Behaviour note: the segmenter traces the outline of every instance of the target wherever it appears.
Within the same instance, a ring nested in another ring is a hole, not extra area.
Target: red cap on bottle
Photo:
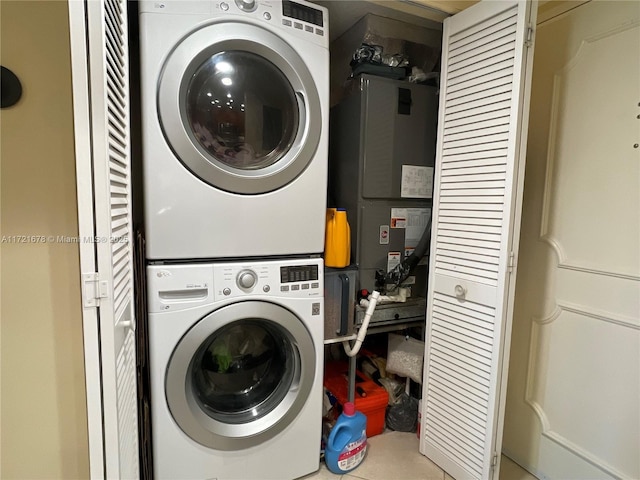
[[[346,402],[343,407],[343,413],[348,416],[353,416],[355,413],[355,407],[354,403],[350,402]]]

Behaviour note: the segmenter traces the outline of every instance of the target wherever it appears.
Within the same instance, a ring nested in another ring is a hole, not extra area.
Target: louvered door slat
[[[503,196],[505,191],[504,182],[503,180],[490,180],[488,181],[462,182],[449,182],[445,184],[443,182],[442,191],[443,196],[451,196],[455,195],[468,196],[474,196],[478,195],[489,196]]]
[[[463,273],[470,275],[480,276],[488,280],[497,281],[497,275],[498,265],[494,263],[471,261],[461,259],[455,256],[438,255],[436,259],[440,264],[442,269],[447,268],[451,271]]]
[[[105,474],[106,478],[139,479],[135,343],[135,319],[133,313],[133,266],[131,214],[130,107],[129,89],[127,21],[126,0],[86,0],[91,83],[92,137],[94,155],[95,217],[97,236],[109,240],[96,243],[98,271],[109,282],[110,290],[108,298],[100,300],[100,316],[102,363]]]
[[[456,83],[451,88],[449,92],[451,94],[464,90],[467,94],[484,89],[479,87],[485,86],[490,82],[496,82],[496,84],[503,79],[510,79],[513,65],[512,62],[506,62],[500,65],[501,69],[498,69],[493,65],[484,69],[484,74],[481,70],[476,70],[473,75],[466,76],[462,79],[458,78]]]
[[[468,370],[461,366],[451,362],[449,358],[433,355],[433,366],[438,365],[438,368],[443,371],[448,370],[450,375],[467,385],[478,393],[487,397],[490,389],[490,383],[489,379],[483,379],[473,375]]]
[[[459,127],[469,126],[489,120],[497,118],[509,117],[509,111],[508,106],[495,104],[488,107],[478,114],[472,115],[467,112],[466,114],[450,115],[446,118],[446,130],[452,130]]]
[[[435,328],[433,338],[429,341],[433,342],[435,349],[438,345],[442,351],[446,351],[457,356],[461,359],[468,359],[470,366],[471,364],[480,365],[487,370],[487,374],[490,374],[491,363],[489,358],[484,357],[479,354],[467,349],[465,345],[459,345],[454,341],[446,336],[446,334],[442,334]]]
[[[452,146],[447,146],[447,148],[443,150],[443,160],[450,160],[446,157],[455,157],[459,158],[459,156],[467,154],[486,153],[490,153],[495,154],[496,151],[507,148],[508,146],[508,139],[498,141],[474,144],[468,145],[460,144]]]
[[[456,132],[445,130],[444,137],[448,145],[452,147],[459,145],[463,145],[465,141],[472,144],[479,143],[486,143],[489,141],[495,142],[508,138],[508,132],[504,131],[509,129],[509,123],[503,123],[505,119],[494,122],[492,127],[480,127],[462,131],[460,132]]]
[[[446,409],[439,409],[430,420],[432,427],[444,434],[450,442],[458,448],[470,453],[474,456],[481,456],[483,445],[483,438],[477,431],[463,421],[464,417],[453,415]],[[451,441],[457,440],[456,443]]]
[[[501,61],[489,64],[483,67],[479,67],[476,65],[474,69],[470,69],[467,73],[460,73],[451,83],[453,89],[457,90],[469,86],[473,86],[481,82],[488,80],[502,77],[509,74],[512,70],[513,66],[513,57],[509,57]]]
[[[495,242],[499,243],[500,239],[500,234],[496,234],[481,232],[473,231],[469,229],[455,229],[457,230],[443,228],[446,226],[440,223],[439,234],[443,236],[455,238],[464,238],[486,242]]]
[[[477,75],[485,74],[497,65],[502,65],[506,62],[514,62],[514,56],[512,51],[506,51],[488,58],[470,64],[464,67],[457,68],[454,72],[450,72],[448,79],[455,84],[467,78],[472,78]]]
[[[509,47],[515,40],[516,34],[511,24],[508,28],[504,28],[494,33],[470,42],[462,48],[457,50],[455,55],[450,57],[451,63],[451,70],[454,71],[461,65],[467,65],[469,61],[481,58],[481,59],[494,57],[496,52],[502,52],[509,49]]]
[[[486,61],[493,61],[496,55],[506,54],[512,51],[513,42],[508,38],[504,38],[490,46],[493,48],[486,48],[485,51],[474,56],[469,56],[464,59],[460,59],[454,64],[452,66],[451,72],[459,74],[461,70],[474,66],[476,67]]]
[[[109,121],[117,128],[126,135],[125,129],[128,127],[124,119],[126,114],[126,111],[117,105],[111,100],[108,103],[108,112],[110,117]]]
[[[116,45],[113,41],[113,34],[108,28],[106,31],[108,41],[107,45],[106,54],[107,65],[114,70],[114,74],[113,78],[119,79],[119,83],[123,86],[121,79],[124,74],[124,66],[121,62],[119,56],[121,53],[121,49],[120,45]]]
[[[442,392],[459,398],[470,410],[481,415],[484,407],[484,402],[480,399],[474,396],[468,389],[460,387],[451,381],[451,377],[448,372],[448,369],[443,370],[439,370],[437,365],[434,363],[428,372],[433,379],[434,388],[440,388]],[[427,420],[431,419],[432,420],[437,416],[440,409],[433,406],[433,409],[428,409],[429,415],[427,416]],[[430,415],[432,411],[434,415]]]
[[[495,227],[501,227],[501,220],[495,216],[493,218],[487,215],[488,212],[457,212],[453,215],[452,212],[442,211],[441,214],[441,218],[442,222],[450,224],[457,224],[468,225],[469,219],[473,219],[474,225],[483,225]],[[481,216],[477,214],[480,213]]]
[[[479,222],[474,221],[474,224],[470,224],[468,218],[465,221],[453,222],[448,218],[442,220],[440,224],[443,229],[448,231],[471,232],[486,233],[494,235],[501,235],[501,226],[497,225],[493,226],[489,225],[485,221]]]
[[[463,457],[468,459],[467,466],[473,478],[479,478],[482,471],[482,467],[481,454],[472,451],[466,448],[458,439],[455,430],[451,429],[446,420],[434,415],[434,419],[428,419],[425,425],[432,430],[433,443],[439,447],[444,451],[448,451],[452,454],[458,457]]]
[[[490,132],[494,129],[508,125],[509,116],[503,110],[501,115],[499,110],[498,112],[490,112],[486,120],[479,120],[459,125],[454,125],[448,124],[447,128],[444,131],[445,136],[456,134],[472,134],[479,131],[483,134],[487,134],[487,131]]]
[[[511,286],[507,274],[508,259],[514,235],[513,213],[521,184],[516,175],[522,144],[519,129],[526,117],[519,103],[528,87],[524,67],[532,58],[525,45],[526,27],[532,12],[525,2],[505,1],[501,2],[482,2],[445,21],[434,193],[433,228],[430,265],[423,391],[423,433],[420,449],[453,477],[485,479],[494,477],[491,461],[500,441],[498,408],[503,395],[501,374],[508,293]]]
[[[443,437],[447,438],[450,443],[456,446],[458,450],[463,452],[477,459],[476,465],[481,465],[480,460],[482,457],[482,442],[477,440],[471,435],[466,434],[461,428],[452,428],[456,426],[449,422],[447,416],[439,412],[434,412],[434,416],[426,424],[439,433]]]
[[[128,159],[126,155],[127,145],[127,137],[122,134],[122,130],[111,120],[108,125],[108,137],[109,141],[113,148],[119,151],[124,153],[121,159],[119,160],[124,168],[129,168],[128,162],[127,164]]]
[[[482,434],[478,430],[474,429],[475,426],[469,422],[467,418],[463,416],[458,415],[448,410],[443,408],[440,412],[440,416],[443,420],[445,424],[449,424],[455,426],[456,430],[461,430],[465,432],[468,436],[470,438],[477,441],[481,446],[482,442]]]
[[[113,135],[120,138],[120,143],[126,142],[126,121],[125,121],[127,113],[125,107],[112,99],[108,100],[108,108],[110,116],[109,122],[114,128]]]
[[[446,120],[467,119],[473,118],[473,116],[480,115],[495,109],[501,109],[506,107],[510,107],[511,96],[509,92],[505,92],[493,97],[483,98],[473,101],[460,102],[458,105],[451,105],[446,111],[445,116]]]
[[[451,38],[449,47],[451,52],[457,51],[460,47],[487,35],[492,35],[510,25],[513,25],[515,21],[515,14],[510,8],[493,17],[489,20],[485,22],[480,22],[456,33]]]
[[[469,253],[457,249],[453,250],[447,250],[446,248],[442,248],[439,255],[441,255],[443,259],[449,259],[450,262],[452,258],[453,259],[459,259],[460,262],[469,261],[476,262],[480,264],[486,264],[495,266],[496,269],[498,264],[497,258],[479,254]]]
[[[127,479],[139,478],[139,468],[137,418],[137,399],[135,378],[129,374],[131,370],[135,371],[135,334],[130,330],[123,347],[117,360],[119,364],[117,389],[119,393],[118,398],[118,427],[121,432],[121,443],[119,447],[119,456],[123,467],[120,478]]]
[[[461,106],[466,107],[476,105],[474,102],[478,102],[482,103],[486,106],[490,106],[496,98],[509,93],[511,90],[512,81],[510,77],[494,81],[489,83],[478,91],[471,92],[468,94],[462,91],[452,94],[450,101],[451,107]],[[483,113],[483,109],[477,113]]]
[[[500,170],[498,169],[491,170],[483,166],[480,174],[470,174],[463,171],[461,172],[456,172],[458,175],[451,175],[449,171],[448,173],[442,177],[442,183],[443,189],[446,184],[453,183],[468,183],[470,184],[478,182],[499,182],[500,185],[504,185],[504,176]]]
[[[506,171],[505,167],[506,149],[501,150],[495,150],[483,152],[475,152],[452,155],[447,155],[447,163],[441,166],[443,176],[452,175],[470,175],[490,173],[498,173]]]
[[[449,421],[462,425],[470,434],[475,436],[480,439],[483,438],[484,432],[484,424],[478,420],[476,416],[466,409],[464,404],[460,402],[449,401],[435,390],[430,391],[430,397],[436,399],[442,415],[450,419]],[[445,361],[449,361],[451,360],[445,357]]]
[[[485,180],[487,181],[478,180],[476,181],[457,181],[443,182],[442,190],[453,190],[457,189],[459,190],[490,189],[494,192],[500,192],[498,193],[492,193],[493,195],[498,194],[504,194],[504,180]]]
[[[450,191],[442,192],[442,197],[441,199],[442,203],[457,203],[472,202],[476,205],[482,203],[498,205],[500,206],[504,201],[504,197],[498,191],[481,191],[461,189],[456,191]],[[482,195],[486,193],[486,196]]]
[[[461,355],[454,351],[442,348],[434,341],[433,350],[434,358],[441,358],[441,363],[454,366],[458,368],[468,376],[475,376],[480,381],[484,382],[490,386],[490,373],[488,367],[484,372],[481,364],[465,356]],[[445,405],[445,407],[456,408],[453,406]]]
[[[130,248],[126,244],[127,239],[128,240],[130,232],[128,223],[117,229],[116,228],[112,229],[112,234],[114,241],[120,242],[126,245],[123,248]]]
[[[119,183],[126,182],[128,177],[128,171],[127,166],[120,162],[118,157],[112,155],[110,166],[110,177],[111,181],[118,181]]]
[[[449,322],[451,330],[457,331],[463,335],[468,334],[473,334],[474,337],[479,336],[486,336],[489,343],[493,334],[493,330],[490,323],[488,324],[481,319],[469,316],[461,315],[456,310],[446,308],[441,305],[434,305],[434,312],[436,312],[440,318]]]

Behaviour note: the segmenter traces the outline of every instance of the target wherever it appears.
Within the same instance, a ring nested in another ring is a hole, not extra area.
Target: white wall
[[[67,1],[2,1],[0,5],[1,25],[1,64],[12,70],[22,80],[23,96],[17,105],[1,111],[1,234],[5,240],[1,247],[1,456],[0,477],[8,479],[56,479],[87,478],[89,473],[79,274],[79,250],[77,244],[66,244],[48,240],[43,243],[6,243],[7,238],[15,235],[78,236],[73,136],[68,11]]]

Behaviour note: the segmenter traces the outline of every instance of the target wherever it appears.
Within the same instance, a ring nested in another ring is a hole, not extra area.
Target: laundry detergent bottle
[[[328,208],[326,214],[325,247],[325,267],[344,268],[350,264],[350,247],[351,243],[350,234],[350,227],[348,223],[346,210],[342,208]]]
[[[364,460],[367,448],[366,427],[367,419],[364,414],[355,410],[355,405],[350,402],[346,402],[343,408],[343,412],[339,417],[329,435],[325,451],[325,461],[327,466],[330,471],[336,474],[343,474],[353,470]]]

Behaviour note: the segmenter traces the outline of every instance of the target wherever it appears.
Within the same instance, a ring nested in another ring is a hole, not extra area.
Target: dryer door
[[[315,83],[305,63],[292,47],[278,36],[256,25],[226,21],[205,26],[183,39],[170,54],[161,72],[157,99],[161,126],[168,143],[184,166],[205,182],[219,189],[240,194],[259,194],[279,189],[295,179],[306,167],[313,157],[319,142],[322,122],[321,107]]]
[[[172,354],[166,374],[165,385],[166,398],[172,415],[179,426],[189,437],[205,446],[219,450],[237,450],[260,444],[278,434],[292,422],[306,403],[314,380],[316,365],[316,350],[311,335],[298,317],[283,307],[263,301],[246,301],[229,305],[213,312],[202,319],[183,336]]]

